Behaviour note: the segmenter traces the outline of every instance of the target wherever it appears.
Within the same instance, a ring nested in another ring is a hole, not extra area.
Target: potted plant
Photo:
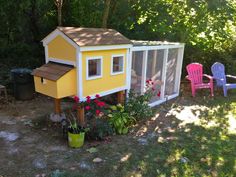
[[[68,125],[67,129],[68,139],[68,143],[70,147],[74,148],[78,148],[82,146],[83,146],[84,143],[85,133],[87,130],[87,128],[81,127],[77,122],[76,118],[72,112],[69,112]]]

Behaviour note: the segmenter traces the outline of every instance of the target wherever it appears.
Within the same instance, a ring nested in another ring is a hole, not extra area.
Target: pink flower
[[[86,99],[89,100],[92,98],[89,96],[87,96]]]
[[[96,98],[100,98],[100,95],[98,94],[95,95]]]
[[[86,106],[85,108],[86,110],[90,110],[91,107],[90,106]]]
[[[160,90],[157,94],[157,95],[159,98],[161,94]]]
[[[102,112],[100,110],[96,110],[96,114],[97,116]]]
[[[99,100],[95,99],[94,101],[97,105],[99,101]]]
[[[74,96],[74,98],[73,98],[76,103],[80,102],[79,101],[79,97],[78,96]]]

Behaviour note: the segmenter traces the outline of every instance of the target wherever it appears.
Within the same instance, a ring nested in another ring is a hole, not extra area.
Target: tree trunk
[[[103,14],[102,24],[102,28],[107,28],[107,24],[109,13],[110,6],[111,0],[105,0],[105,6]]]
[[[62,12],[63,0],[54,0],[55,5],[57,6],[58,16],[58,26],[62,26]]]

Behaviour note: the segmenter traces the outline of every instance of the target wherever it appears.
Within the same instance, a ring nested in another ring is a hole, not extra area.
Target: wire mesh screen
[[[177,91],[178,90],[174,89],[178,87],[175,87],[176,81],[175,83],[176,79],[177,62],[178,58],[178,49],[169,49],[167,63],[166,73],[166,77],[165,84],[166,82],[165,89],[165,95],[171,95],[177,93]]]
[[[141,93],[142,83],[143,64],[143,60],[144,52],[142,51],[135,51],[137,52],[133,52],[132,57],[132,61],[131,78],[131,90],[132,88],[135,92],[140,93]]]
[[[156,101],[160,100],[160,94],[163,81],[162,80],[162,75],[164,55],[164,50],[150,50],[149,52],[148,50],[147,66],[146,75],[146,79],[151,79],[153,83],[153,96],[150,102],[152,103]]]

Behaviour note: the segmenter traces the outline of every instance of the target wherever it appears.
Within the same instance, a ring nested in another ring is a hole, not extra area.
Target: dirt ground
[[[70,175],[74,172],[82,172],[80,176],[92,176],[91,172],[100,176],[109,176],[107,173],[107,168],[104,172],[98,169],[103,165],[92,162],[94,158],[101,158],[105,164],[110,165],[109,161],[121,158],[121,154],[117,153],[111,153],[107,156],[103,155],[102,149],[106,149],[107,152],[113,152],[114,147],[116,148],[123,147],[124,142],[133,146],[137,142],[133,137],[137,135],[137,137],[144,135],[141,128],[139,132],[134,129],[128,136],[113,136],[109,141],[93,142],[85,142],[85,145],[79,149],[73,149],[68,147],[66,138],[63,137],[62,130],[59,124],[52,123],[49,119],[49,115],[53,110],[53,100],[47,97],[42,96],[38,96],[34,99],[29,101],[17,101],[11,98],[8,104],[2,100],[0,106],[0,169],[0,177],[28,177],[35,176],[39,177],[44,176],[59,176],[66,171]],[[92,147],[96,147],[101,151],[95,154],[87,152],[86,150]],[[62,107],[64,108],[70,106],[71,102],[62,102]],[[110,173],[112,177],[112,171],[118,167],[111,166]],[[139,139],[140,143],[146,143],[146,139]]]
[[[165,129],[171,132],[171,123],[172,119],[166,119],[166,113],[165,106],[169,106],[164,104],[157,109],[163,110],[158,112],[157,116],[151,119],[141,122],[135,127],[131,131],[128,135],[120,136],[113,136],[107,141],[95,142],[90,142],[86,141],[84,146],[79,149],[73,149],[68,147],[67,140],[63,135],[60,125],[50,122],[49,115],[53,110],[53,100],[47,97],[42,96],[38,96],[34,99],[29,101],[16,101],[12,98],[9,103],[5,103],[2,99],[0,106],[0,177],[41,177],[50,176],[54,177],[67,176],[131,176],[121,172],[126,167],[122,165],[123,161],[130,156],[124,152],[131,152],[135,149],[140,148],[135,156],[142,156],[142,146],[148,143],[147,139],[156,136],[156,133],[160,133]],[[86,150],[94,146],[99,152],[91,153]],[[64,101],[61,106],[64,108],[71,106],[69,101]],[[185,102],[184,97],[180,97],[172,102]],[[95,158],[99,158],[103,161],[99,163],[92,162]],[[137,172],[137,169],[132,170]]]

